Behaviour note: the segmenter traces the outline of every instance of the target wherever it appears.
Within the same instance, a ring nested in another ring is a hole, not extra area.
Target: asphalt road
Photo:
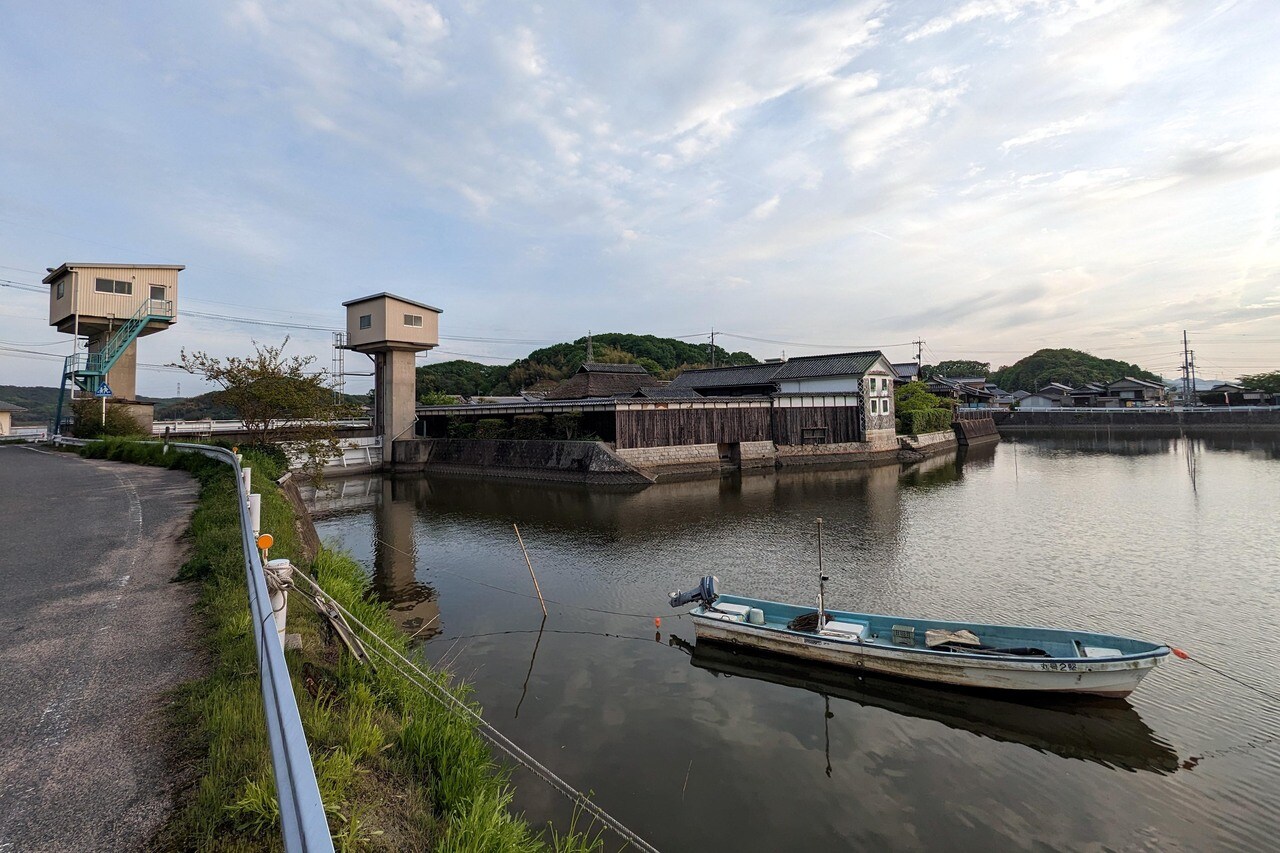
[[[167,691],[201,672],[192,606],[195,591],[187,585],[169,583],[184,559],[181,537],[195,505],[196,483],[186,474],[3,445],[0,449],[0,852],[142,849],[168,814],[181,773],[173,766],[173,734],[163,712]]]

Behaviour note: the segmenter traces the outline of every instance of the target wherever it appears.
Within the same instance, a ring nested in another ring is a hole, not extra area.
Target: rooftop
[[[69,271],[78,268],[127,269],[152,269],[175,270],[181,271],[185,269],[185,265],[147,264],[130,264],[91,262],[66,262],[55,268],[47,268],[48,275],[43,279],[41,283],[49,284]]]
[[[26,408],[2,401],[0,401],[0,412],[24,412],[28,410]]]
[[[346,301],[341,304],[345,307],[382,298],[389,298],[393,299],[438,313],[443,313],[441,309],[432,306],[425,303],[387,292],[381,292],[367,296]]]
[[[648,372],[642,365],[631,363],[613,363],[583,362],[579,368],[579,372],[610,373],[624,373],[647,374]]]

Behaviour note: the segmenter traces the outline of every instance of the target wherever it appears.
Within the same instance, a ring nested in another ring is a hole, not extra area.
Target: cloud
[[[1031,129],[1015,137],[1005,140],[1000,147],[1005,150],[1031,144],[1056,137],[1072,133],[1091,122],[1091,115],[1082,115],[1074,118],[1057,121]]]

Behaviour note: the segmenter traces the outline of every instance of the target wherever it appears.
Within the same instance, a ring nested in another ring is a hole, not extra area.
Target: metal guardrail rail
[[[246,491],[240,465],[233,453],[224,448],[198,444],[170,442],[171,447],[203,454],[230,465],[235,473],[242,531],[242,542],[249,602],[273,769],[279,804],[283,845],[287,853],[332,853],[334,848],[283,650],[278,639],[262,564],[253,535]],[[83,446],[89,441],[57,437],[56,443]]]

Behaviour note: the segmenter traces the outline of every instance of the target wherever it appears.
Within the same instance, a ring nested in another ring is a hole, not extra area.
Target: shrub
[[[475,437],[476,423],[452,418],[448,422],[448,437],[454,439],[470,439]]]
[[[499,418],[480,418],[475,425],[475,438],[480,439],[495,439],[504,438],[509,435],[509,431],[505,421]]]
[[[143,436],[145,432],[134,419],[126,406],[107,404],[104,425],[101,400],[84,398],[73,401],[72,406],[74,421],[71,433],[78,438],[96,438],[104,436]]]
[[[547,421],[544,416],[535,414],[515,415],[512,432],[512,436],[517,439],[524,440],[534,440],[546,438]]]
[[[916,435],[924,433],[949,430],[953,415],[949,409],[934,408],[903,412],[900,416],[899,420],[901,424],[900,432]]]
[[[555,437],[570,440],[578,436],[580,432],[582,417],[580,413],[566,413],[555,415],[552,419],[552,431]]]

